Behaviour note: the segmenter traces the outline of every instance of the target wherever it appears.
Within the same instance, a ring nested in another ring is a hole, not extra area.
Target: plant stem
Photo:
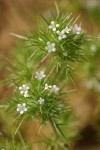
[[[60,134],[61,134],[65,141],[67,141],[67,140],[64,134],[60,128],[58,124],[56,124],[56,126]],[[63,145],[67,148],[69,147],[68,144]]]
[[[60,128],[58,124],[54,123],[55,122],[51,119],[50,118],[50,123],[56,135],[56,137],[59,137],[59,132],[61,136],[62,134],[62,136],[66,142],[67,140],[64,134]],[[64,146],[65,148],[69,148],[68,144],[65,144]]]
[[[51,118],[49,121],[52,127],[54,132],[55,132],[56,136],[57,138],[59,134],[55,125],[53,121],[52,120]]]
[[[47,54],[36,66],[33,70],[37,70],[40,66],[46,63],[50,57],[50,54]]]

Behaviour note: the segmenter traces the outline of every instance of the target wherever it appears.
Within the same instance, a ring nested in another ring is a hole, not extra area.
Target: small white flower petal
[[[50,44],[52,45],[53,48],[55,45],[55,43]]]
[[[19,90],[23,89],[21,88],[23,87],[19,87]]]
[[[20,105],[22,104],[18,104],[18,107],[22,106]]]
[[[62,37],[60,36],[57,38],[60,40],[62,40]]]
[[[50,24],[49,29],[52,29],[52,26]]]
[[[55,32],[58,34],[61,32],[59,30]]]
[[[59,27],[61,25],[57,24],[56,23],[56,27]]]
[[[25,107],[26,105],[26,103],[24,103],[21,105]]]
[[[66,38],[68,36],[64,35],[63,34],[63,38]]]
[[[17,107],[17,111],[20,111],[19,107],[18,109]]]
[[[27,108],[24,108],[24,111],[27,111]]]
[[[25,88],[26,86],[27,85],[23,85],[21,86]]]
[[[52,88],[51,84],[50,86],[49,84],[49,88]]]
[[[56,48],[53,48],[52,51],[55,52],[56,50]]]
[[[65,32],[63,29],[61,32],[62,36]]]
[[[48,42],[47,41],[47,45],[50,45],[52,43]]]
[[[29,88],[30,87],[26,86],[26,90],[29,90]]]
[[[24,112],[25,111],[20,111],[20,114],[23,114]]]
[[[51,21],[51,25],[55,25],[55,22],[53,21]]]
[[[56,31],[56,28],[51,29],[54,31]]]
[[[29,96],[27,92],[25,94],[24,92],[24,97],[28,97]]]
[[[20,94],[23,94],[25,92],[21,91],[20,90]]]
[[[45,49],[48,50],[48,47],[46,45]]]

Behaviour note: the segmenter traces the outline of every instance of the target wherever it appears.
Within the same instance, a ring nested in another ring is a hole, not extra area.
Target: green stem
[[[58,124],[56,124],[56,126],[59,132],[62,136],[66,143],[67,140],[66,137],[62,131]],[[69,147],[67,143],[66,145],[64,145],[67,149]]]
[[[66,142],[67,140],[64,134],[60,128],[58,124],[57,124],[51,119],[50,118],[50,123],[57,137],[59,137],[59,132],[61,136],[62,135],[63,138]],[[66,145],[63,146],[66,148],[68,148],[69,147],[67,143]]]
[[[54,132],[55,132],[55,133],[58,138],[58,134],[59,134],[55,125],[53,121],[51,120],[53,119],[50,119],[50,123],[52,127]]]

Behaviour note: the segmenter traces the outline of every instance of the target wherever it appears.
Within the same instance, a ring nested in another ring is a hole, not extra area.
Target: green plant
[[[56,138],[61,138],[63,142],[63,147],[68,147],[69,141],[63,131],[63,129],[68,123],[69,119],[71,116],[71,108],[66,100],[68,91],[66,91],[66,84],[68,76],[74,83],[72,76],[73,66],[74,62],[80,62],[84,60],[86,55],[84,50],[82,47],[85,41],[85,34],[83,30],[76,24],[77,19],[73,20],[71,14],[60,15],[57,8],[57,15],[52,14],[52,16],[49,21],[42,17],[46,23],[39,25],[39,29],[34,33],[33,32],[27,33],[25,37],[23,37],[24,41],[23,46],[19,45],[17,49],[16,61],[10,61],[11,68],[10,69],[10,77],[9,77],[11,85],[13,85],[13,94],[12,98],[4,107],[6,111],[12,114],[20,120],[19,126],[16,131],[16,133],[22,123],[26,119],[31,118],[34,120],[40,120],[42,125],[46,125],[46,124],[50,123],[56,135]],[[20,38],[21,36],[15,35]]]

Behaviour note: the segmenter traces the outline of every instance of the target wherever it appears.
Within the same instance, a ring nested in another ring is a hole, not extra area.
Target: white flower
[[[44,90],[48,90],[52,93],[56,93],[60,90],[59,89],[56,85],[51,85],[53,86],[46,84],[45,83],[45,87]]]
[[[68,34],[71,30],[70,28],[66,27],[67,28],[63,29],[64,32]]]
[[[44,99],[43,98],[39,98],[38,102],[40,105],[44,103]]]
[[[23,85],[19,87],[20,93],[21,94],[25,96],[23,97],[28,97],[28,93],[29,87],[25,85]]]
[[[57,31],[58,36],[59,34],[58,38],[59,40],[63,40],[62,39],[67,37],[67,35],[66,35],[64,30],[60,31]]]
[[[41,72],[36,72],[35,78],[37,78],[38,80],[42,80],[41,79],[46,77],[45,73],[43,72],[45,71],[39,71]]]
[[[76,24],[72,27],[73,33],[74,33],[78,35],[80,34],[82,30],[80,26],[79,28],[77,24]]]
[[[25,103],[21,104],[18,104],[17,112],[18,111],[21,113],[19,114],[23,114],[26,110],[27,112],[27,108],[25,106],[27,105]]]
[[[51,24],[49,25],[49,29],[53,29],[51,30],[56,31],[56,27],[57,29],[60,25],[55,23],[54,21],[51,21]]]
[[[57,92],[59,91],[59,87],[58,87],[55,85],[54,85],[50,88],[50,92],[58,93]]]
[[[28,91],[24,93],[24,97],[29,97]]]
[[[45,89],[43,90],[47,90],[53,86],[50,85],[48,86],[47,82],[45,85]]]
[[[53,51],[54,53],[56,51],[55,44],[56,43],[47,42],[47,46],[45,48],[49,53]]]

